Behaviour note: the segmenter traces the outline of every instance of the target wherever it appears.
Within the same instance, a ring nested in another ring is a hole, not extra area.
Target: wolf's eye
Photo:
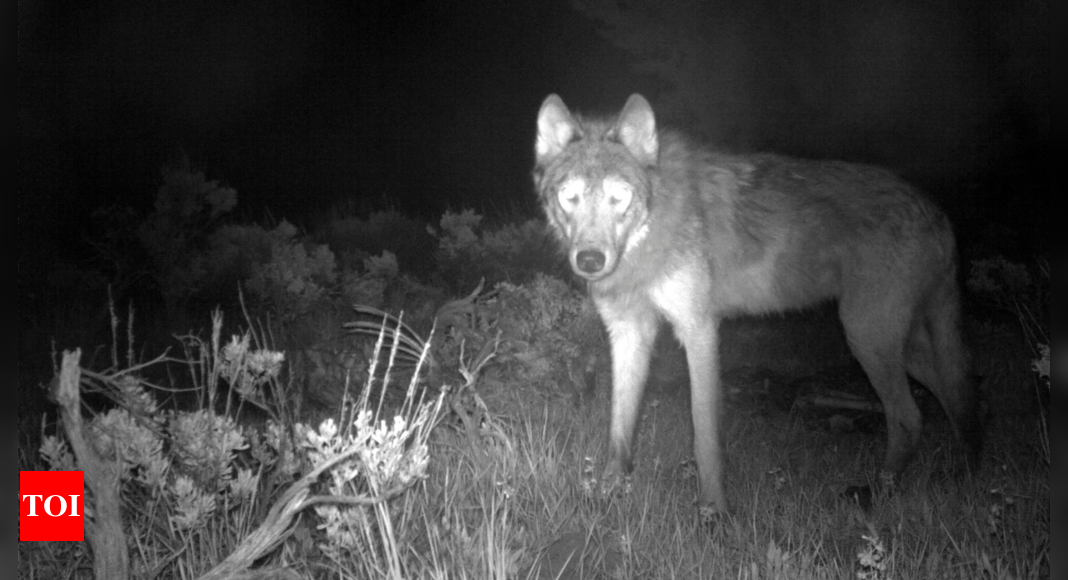
[[[615,179],[606,179],[603,183],[602,187],[610,205],[618,209],[622,210],[627,208],[632,200],[633,190],[630,185],[622,181]]]
[[[585,191],[586,186],[584,180],[576,179],[565,182],[559,189],[557,193],[559,203],[565,207],[577,205],[583,192]]]

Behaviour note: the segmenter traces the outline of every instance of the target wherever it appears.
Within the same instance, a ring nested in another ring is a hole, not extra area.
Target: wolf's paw
[[[617,469],[607,468],[599,478],[595,466],[595,460],[591,457],[585,457],[581,484],[583,499],[600,502],[631,494],[633,488],[631,476],[627,474],[622,474]]]
[[[729,513],[725,510],[713,504],[707,503],[702,503],[698,505],[698,529],[700,533],[711,536],[715,531],[725,525],[729,518]]]
[[[632,478],[630,474],[623,474],[613,471],[607,471],[602,476],[600,483],[599,492],[602,498],[608,499],[630,495],[633,490]]]
[[[878,474],[878,480],[875,484],[853,485],[847,486],[840,496],[853,502],[866,514],[870,513],[875,501],[889,497],[894,493],[898,485],[898,475],[892,472],[884,470]]]

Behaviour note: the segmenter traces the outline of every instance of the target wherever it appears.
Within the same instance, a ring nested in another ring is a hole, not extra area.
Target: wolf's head
[[[637,94],[631,96],[618,117],[613,120],[586,120],[571,114],[561,99],[554,94],[546,98],[539,111],[537,123],[535,184],[552,229],[567,249],[572,270],[587,280],[596,281],[611,275],[626,251],[639,243],[646,232],[653,175],[658,161],[659,143],[653,111],[645,99]]]

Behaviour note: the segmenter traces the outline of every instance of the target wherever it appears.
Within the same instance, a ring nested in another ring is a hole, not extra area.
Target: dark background
[[[58,255],[78,254],[89,211],[102,205],[121,204],[149,211],[165,164],[186,155],[194,167],[238,190],[238,214],[252,220],[268,215],[301,223],[313,212],[343,204],[356,209],[391,207],[432,220],[446,209],[474,208],[488,214],[535,214],[530,178],[536,109],[547,94],[557,92],[574,111],[617,112],[632,91],[650,98],[661,123],[675,125],[729,150],[766,150],[811,157],[830,157],[884,164],[919,184],[948,209],[971,252],[1019,255],[1045,250],[1048,225],[1050,33],[1048,0],[825,2],[727,0],[716,2],[577,2],[530,0],[499,2],[200,0],[165,2],[138,0],[31,1],[18,3],[19,185],[20,273]]]

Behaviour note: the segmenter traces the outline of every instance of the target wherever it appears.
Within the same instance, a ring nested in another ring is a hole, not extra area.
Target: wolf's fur
[[[980,436],[975,392],[966,377],[967,355],[961,340],[954,236],[946,216],[908,184],[882,168],[848,163],[800,161],[772,155],[731,156],[696,147],[678,133],[658,130],[648,101],[633,94],[616,120],[587,120],[571,114],[559,97],[550,94],[540,109],[537,124],[535,183],[551,227],[566,248],[573,271],[588,281],[591,296],[610,334],[613,376],[610,454],[605,476],[611,480],[632,468],[631,444],[654,341],[661,319],[667,319],[686,350],[691,384],[695,455],[699,469],[702,502],[714,511],[726,510],[719,417],[722,395],[719,378],[718,327],[723,316],[775,312],[837,299],[848,343],[884,403],[889,438],[883,468],[892,475],[904,469],[922,433],[921,415],[907,383],[906,372],[927,386],[942,403],[959,437],[977,454]]]

